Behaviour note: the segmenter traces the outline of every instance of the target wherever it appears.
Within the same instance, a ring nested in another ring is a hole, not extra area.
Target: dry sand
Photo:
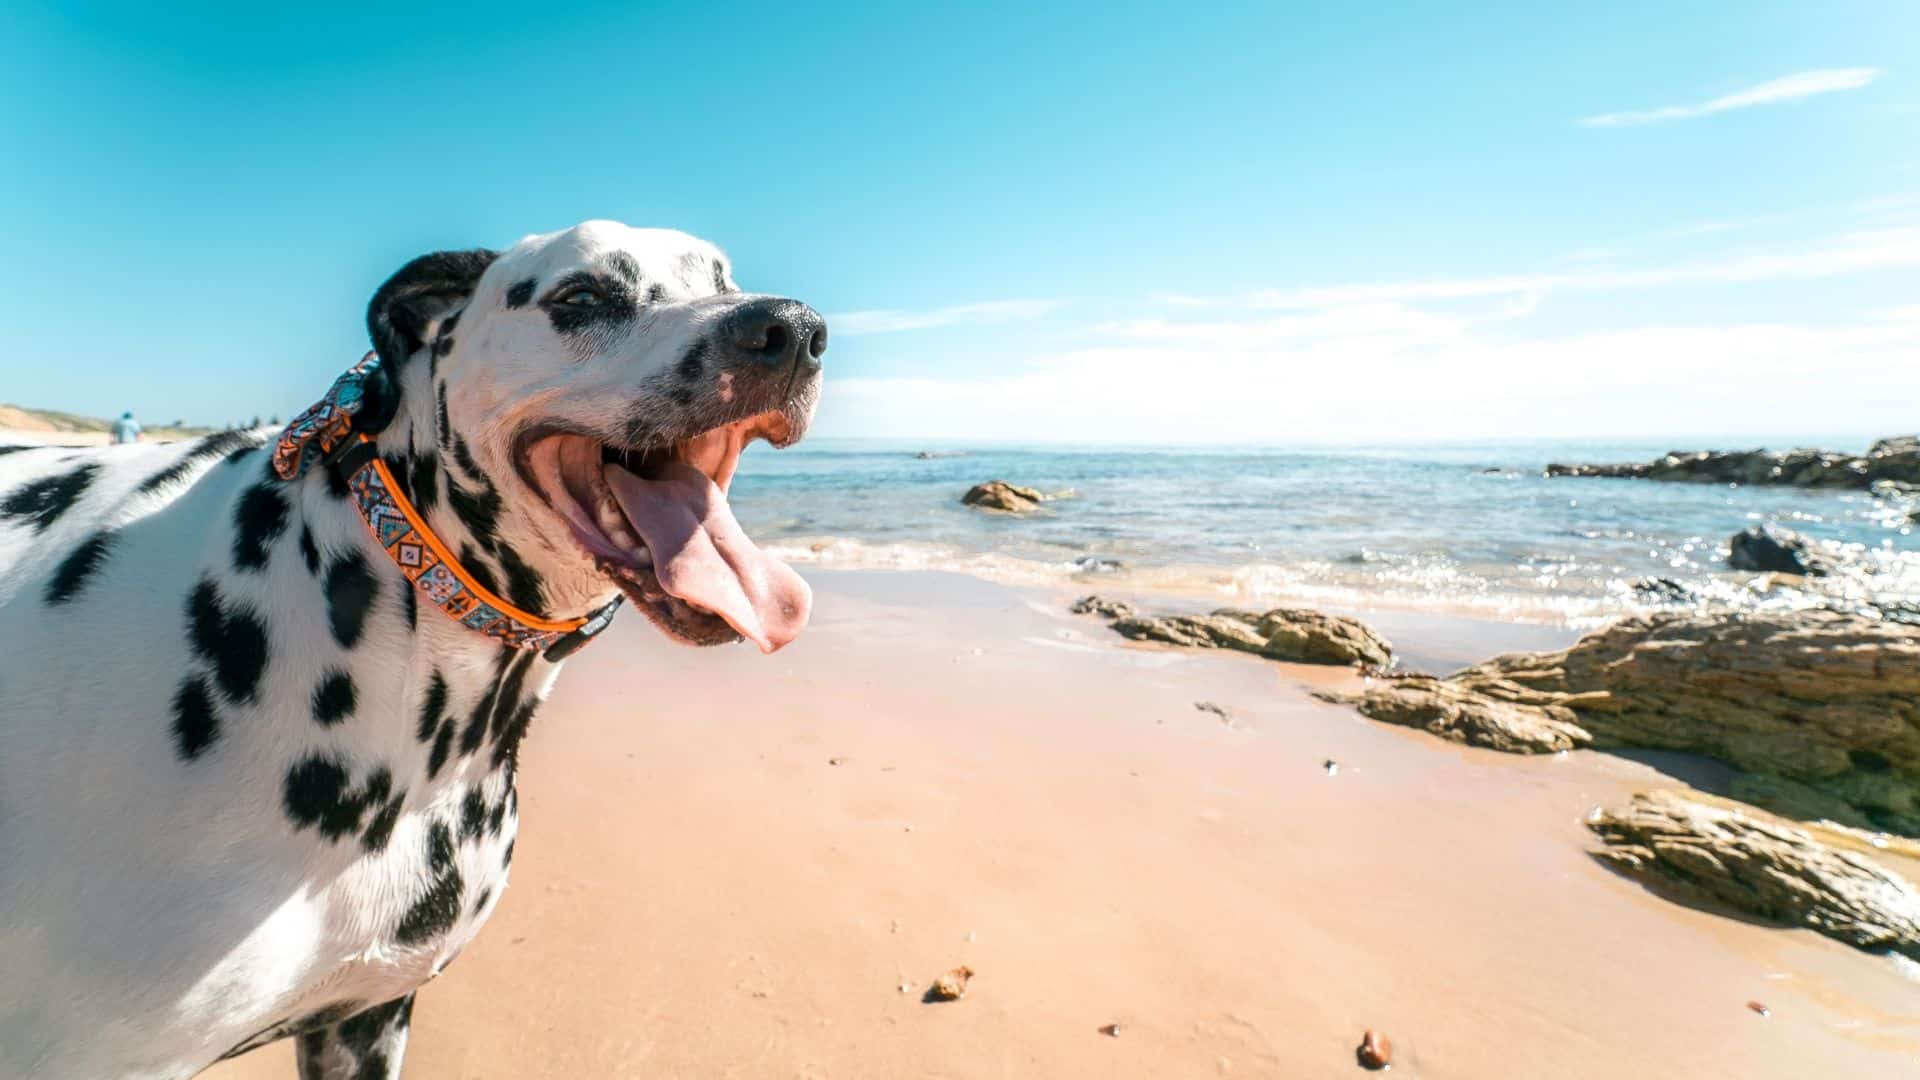
[[[798,644],[770,659],[743,648],[695,651],[664,646],[642,620],[628,617],[572,664],[527,743],[514,882],[479,941],[419,997],[407,1077],[1352,1077],[1361,1032],[1375,1027],[1393,1039],[1396,1077],[1911,1077],[1920,1074],[1920,988],[1892,965],[1810,933],[1760,927],[1662,902],[1587,857],[1586,811],[1670,779],[1642,764],[1595,753],[1529,760],[1458,748],[1309,700],[1301,685],[1350,675],[1115,645],[1100,624],[1063,615],[1061,599],[935,574],[817,574],[816,622]],[[282,1043],[208,1073],[223,1080],[292,1077],[291,1047]],[[927,1005],[920,995],[939,974],[962,963],[978,972],[963,1001]],[[1427,655],[1474,654],[1471,628],[1428,626]],[[1232,723],[1193,707],[1198,699],[1227,706]]]

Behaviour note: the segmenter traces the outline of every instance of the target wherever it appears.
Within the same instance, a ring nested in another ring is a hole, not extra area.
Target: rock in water
[[[1881,481],[1920,485],[1920,436],[1904,436],[1877,441],[1865,457],[1803,448],[1786,451],[1673,451],[1654,461],[1619,464],[1550,464],[1544,473],[1549,477],[1608,477],[1715,483],[1861,489]]]
[[[1200,648],[1223,648],[1249,652],[1279,661],[1322,664],[1361,664],[1385,668],[1392,664],[1391,644],[1358,621],[1309,609],[1276,608],[1261,613],[1226,608],[1205,615],[1129,616],[1114,620],[1111,628],[1129,638]]]
[[[1046,497],[1037,489],[1010,484],[1001,480],[992,480],[972,487],[962,498],[962,504],[988,509],[1017,513],[1035,509]]]
[[[1660,612],[1622,620],[1559,652],[1506,654],[1443,679],[1401,678],[1372,687],[1360,694],[1322,696],[1354,705],[1373,719],[1416,726],[1477,745],[1537,752],[1581,744],[1584,732],[1593,746],[1680,750],[1709,754],[1751,773],[1792,781],[1793,789],[1853,808],[1863,823],[1912,836],[1920,834],[1920,627],[1838,611],[1814,610],[1797,612],[1734,613]]]
[[[1806,538],[1795,532],[1766,525],[1749,528],[1731,537],[1728,565],[1737,570],[1796,574],[1804,576],[1827,576],[1832,568],[1827,560],[1814,551]]]
[[[1605,845],[1594,854],[1616,868],[1669,891],[1790,926],[1807,927],[1862,949],[1895,952],[1920,960],[1920,891],[1864,856],[1823,843],[1811,833],[1753,808],[1666,791],[1637,794],[1626,809],[1601,813],[1588,824]]]

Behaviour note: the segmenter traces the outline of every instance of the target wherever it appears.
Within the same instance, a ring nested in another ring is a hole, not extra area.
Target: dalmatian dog
[[[92,448],[3,447],[0,475],[0,1078],[180,1078],[275,1039],[294,1037],[302,1080],[398,1077],[416,989],[439,973],[483,925],[506,887],[517,828],[517,750],[560,668],[559,651],[508,644],[448,615],[376,537],[340,471],[314,464],[287,479],[270,432],[216,434],[191,443]],[[796,301],[741,292],[721,251],[684,233],[593,221],[496,251],[441,252],[413,260],[376,291],[367,318],[378,361],[353,421],[448,556],[487,591],[536,621],[572,623],[624,600],[669,639],[704,646],[748,639],[768,653],[793,640],[807,620],[812,596],[797,574],[753,545],[733,518],[725,496],[743,447],[759,438],[781,448],[803,437],[819,393],[826,328],[817,312]]]

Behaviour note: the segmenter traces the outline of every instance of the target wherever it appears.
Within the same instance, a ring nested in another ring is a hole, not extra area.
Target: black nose
[[[721,335],[725,341],[769,367],[784,368],[798,364],[817,368],[827,345],[827,330],[823,318],[812,308],[797,301],[778,298],[762,298],[744,302],[727,315],[721,327]]]

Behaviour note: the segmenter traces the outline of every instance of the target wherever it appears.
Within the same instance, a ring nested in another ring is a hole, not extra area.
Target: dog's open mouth
[[[719,644],[745,637],[769,654],[796,638],[810,616],[811,589],[791,568],[760,550],[735,520],[726,495],[742,450],[757,437],[781,446],[790,441],[791,423],[783,413],[769,412],[655,447],[624,449],[575,433],[544,434],[525,440],[518,462],[528,480],[570,527],[574,539],[639,609],[670,636],[695,644]]]

